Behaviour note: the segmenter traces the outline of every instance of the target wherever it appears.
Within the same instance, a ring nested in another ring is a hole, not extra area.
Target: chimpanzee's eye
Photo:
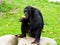
[[[25,8],[24,12],[28,12],[27,8],[26,10]]]

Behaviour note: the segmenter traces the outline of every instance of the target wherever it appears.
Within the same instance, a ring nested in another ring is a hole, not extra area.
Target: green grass
[[[35,0],[25,0],[27,1],[23,0],[22,1],[20,0],[9,0],[11,1],[7,0],[3,0],[3,2],[0,6],[0,36],[7,34],[20,34],[21,32],[21,26],[20,28],[21,24],[19,21],[19,17],[20,18],[24,15],[23,11],[26,6],[30,5],[37,8],[42,12],[44,20],[45,25],[44,26],[44,30],[43,28],[44,32],[42,32],[42,36],[48,37],[52,38],[56,40],[58,45],[60,45],[60,3],[50,3],[46,0],[40,0],[42,1],[38,0],[34,1]]]

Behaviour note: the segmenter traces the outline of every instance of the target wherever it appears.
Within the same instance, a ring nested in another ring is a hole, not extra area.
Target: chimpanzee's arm
[[[37,28],[35,35],[36,35],[35,38],[36,43],[37,42],[41,41],[40,40],[42,29],[42,27],[38,27],[38,30]]]
[[[35,34],[35,39],[32,43],[32,44],[35,43],[39,44],[40,39],[42,30],[43,29],[39,26],[36,31]]]
[[[18,20],[21,22],[25,22],[25,23],[29,22],[29,18],[22,18]]]

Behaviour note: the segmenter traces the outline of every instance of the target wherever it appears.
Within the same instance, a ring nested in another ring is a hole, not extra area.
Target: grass
[[[0,4],[0,36],[8,34],[20,34],[21,32],[21,26],[20,28],[21,24],[19,21],[19,17],[20,18],[24,15],[23,11],[26,6],[30,5],[37,8],[42,12],[44,20],[45,25],[44,26],[44,30],[43,28],[44,32],[42,32],[42,36],[49,37],[55,39],[57,41],[57,45],[60,45],[60,3],[50,3],[46,0],[40,0],[42,1],[38,0],[21,0],[23,1],[19,0],[18,1],[16,0],[3,0],[3,2],[4,3]]]

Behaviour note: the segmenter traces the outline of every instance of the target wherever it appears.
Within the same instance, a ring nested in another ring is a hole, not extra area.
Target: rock
[[[30,43],[34,41],[34,38],[28,37],[23,38],[19,38],[14,35],[4,35],[6,36],[1,36],[0,39],[0,45],[35,45],[37,44],[32,44]],[[40,44],[41,45],[57,45],[56,41],[53,39],[45,37],[41,37]]]
[[[18,41],[18,38],[16,36],[12,35],[4,35],[6,36],[1,36],[0,39],[0,45],[17,45]]]
[[[41,37],[40,45],[57,45],[56,41],[50,38],[45,37]],[[35,38],[27,37],[25,38],[20,38],[18,44],[19,45],[37,45],[35,44],[31,44],[31,43],[34,39]]]

